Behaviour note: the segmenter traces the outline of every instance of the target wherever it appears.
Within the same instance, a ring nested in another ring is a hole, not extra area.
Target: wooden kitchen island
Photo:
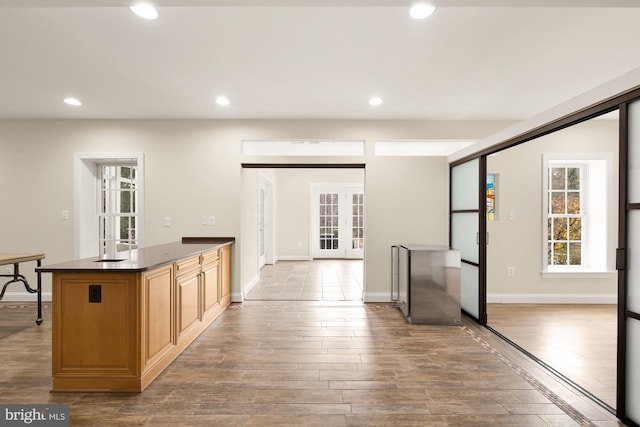
[[[233,238],[185,238],[179,242],[138,249],[104,260],[93,258],[40,267],[36,271],[52,273],[52,391],[141,392],[230,304]]]

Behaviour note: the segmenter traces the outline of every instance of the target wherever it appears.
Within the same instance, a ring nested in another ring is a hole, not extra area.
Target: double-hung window
[[[98,164],[99,172],[98,210],[99,228],[99,252],[101,256],[110,255],[118,252],[136,248],[138,244],[138,235],[137,231],[138,219],[138,173],[136,164]]]
[[[611,263],[614,258],[611,254],[615,249],[615,227],[609,223],[615,216],[611,195],[615,194],[613,179],[611,175],[611,156],[607,153],[549,153],[543,155],[543,176],[542,269],[543,277],[571,277],[567,274],[581,275],[587,272],[591,278],[596,273],[609,274],[613,269]]]
[[[551,162],[548,168],[547,201],[547,265],[552,266],[583,266],[583,252],[586,247],[583,243],[583,239],[589,235],[583,231],[587,222],[585,220],[585,209],[587,205],[585,184],[587,165],[577,163],[573,164]]]

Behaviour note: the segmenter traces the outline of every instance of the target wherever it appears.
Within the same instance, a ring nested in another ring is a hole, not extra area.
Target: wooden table
[[[0,294],[0,300],[2,300],[7,287],[10,283],[22,282],[27,292],[37,294],[37,315],[36,324],[40,325],[43,321],[42,316],[42,304],[41,281],[41,276],[39,270],[37,273],[37,286],[35,289],[30,286],[24,276],[19,273],[19,264],[25,262],[36,261],[37,267],[41,267],[41,260],[45,258],[45,254],[40,253],[5,254],[0,252],[0,266],[13,264],[13,274],[0,274],[0,277],[9,277],[11,279],[5,283]]]

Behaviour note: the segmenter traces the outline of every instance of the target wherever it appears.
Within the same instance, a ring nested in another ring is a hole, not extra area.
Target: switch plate
[[[208,225],[212,226],[216,224],[215,220],[215,216],[209,216],[208,219]]]
[[[61,217],[62,220],[69,220],[70,216],[69,211],[67,210],[62,210]]]
[[[171,217],[164,217],[164,227],[171,227]]]
[[[515,219],[515,211],[509,211],[508,216],[509,221],[514,221]]]

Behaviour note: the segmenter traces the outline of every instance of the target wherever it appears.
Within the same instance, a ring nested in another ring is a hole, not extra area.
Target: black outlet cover
[[[97,284],[92,284],[94,285],[89,285],[89,303],[100,303],[101,301],[101,285]]]

